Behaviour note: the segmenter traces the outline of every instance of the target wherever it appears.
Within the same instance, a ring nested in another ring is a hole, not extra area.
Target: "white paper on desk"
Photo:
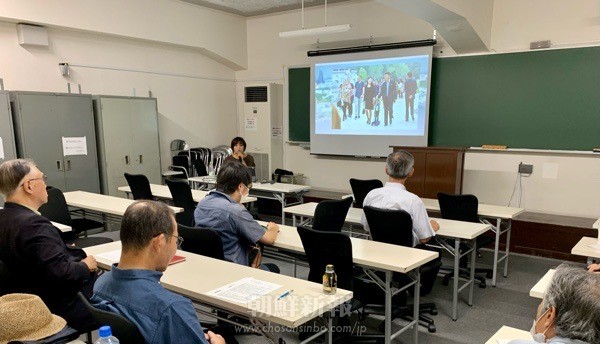
[[[247,303],[257,299],[262,296],[266,295],[282,287],[282,285],[272,283],[259,280],[249,277],[247,277],[208,292],[207,294],[223,299],[238,303]]]
[[[0,159],[4,159],[4,155],[3,142],[2,137],[0,137]]]
[[[87,155],[87,141],[85,136],[83,137],[62,137],[63,153],[64,156],[81,155]]]
[[[115,251],[111,251],[96,255],[96,257],[101,258],[107,260],[112,264],[120,262],[121,250],[113,250]]]

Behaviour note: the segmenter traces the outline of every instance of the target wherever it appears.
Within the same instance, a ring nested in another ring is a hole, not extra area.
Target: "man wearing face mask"
[[[600,343],[600,275],[591,273],[579,267],[562,264],[557,268],[551,283],[547,290],[543,300],[539,307],[532,327],[530,331],[534,340],[513,340],[509,344],[549,343],[556,344],[587,344]]]
[[[221,167],[217,176],[216,188],[207,195],[197,206],[194,213],[196,227],[209,228],[217,231],[220,235],[226,260],[247,266],[249,265],[248,255],[250,246],[259,242],[271,246],[277,238],[279,226],[271,221],[265,228],[258,223],[241,203],[243,199],[249,195],[251,184],[251,176],[247,167],[238,163],[227,163]],[[266,264],[260,267],[273,272],[280,272],[275,264]]]

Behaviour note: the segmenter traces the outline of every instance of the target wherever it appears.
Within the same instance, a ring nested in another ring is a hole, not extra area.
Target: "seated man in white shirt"
[[[375,189],[368,193],[363,202],[363,206],[370,206],[376,208],[392,210],[404,210],[412,216],[413,246],[419,248],[426,249],[425,245],[434,235],[439,228],[439,224],[435,221],[429,219],[425,206],[421,199],[416,195],[407,191],[404,185],[407,179],[413,175],[414,171],[414,158],[409,152],[402,150],[391,153],[387,158],[385,171],[389,178],[384,187]],[[422,275],[422,293],[427,294],[431,289],[439,268]],[[361,222],[366,231],[370,230],[365,216],[363,213]]]

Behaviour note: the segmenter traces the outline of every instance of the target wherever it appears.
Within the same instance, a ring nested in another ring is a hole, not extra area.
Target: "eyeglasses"
[[[33,178],[28,180],[24,182],[20,185],[19,185],[20,187],[25,185],[26,183],[37,180],[44,180],[42,181],[47,182],[48,178],[48,176],[44,174],[43,173],[42,177],[37,178]]]
[[[178,236],[172,235],[172,237],[176,238],[177,242],[176,240],[176,244],[179,248],[180,247],[184,240],[184,238],[180,236]]]

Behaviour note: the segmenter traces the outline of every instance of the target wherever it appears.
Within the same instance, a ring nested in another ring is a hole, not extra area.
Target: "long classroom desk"
[[[106,222],[108,216],[119,219],[123,216],[128,206],[135,202],[134,200],[82,191],[71,191],[64,193],[67,205],[82,209],[84,217],[86,211],[90,211],[100,213],[103,221]],[[176,213],[183,212],[185,209],[178,207],[169,207]]]
[[[600,250],[589,246],[592,245],[600,245],[600,241],[598,238],[588,237],[582,237],[578,243],[571,249],[571,254],[581,256],[587,257],[588,264],[592,264],[595,259],[600,259]]]
[[[157,198],[164,199],[172,200],[172,195],[167,185],[150,184],[151,192],[153,196]],[[204,199],[209,192],[207,191],[191,189],[193,201],[197,203]],[[128,186],[121,186],[123,187],[118,187],[118,191],[124,192],[128,199],[132,189]],[[258,199],[254,197],[246,197],[241,203],[250,203],[254,202]]]
[[[529,295],[532,297],[536,298],[543,299],[544,296],[547,289],[550,284],[555,273],[555,269],[550,269],[534,286],[530,291]]]
[[[374,282],[381,286],[385,293],[385,343],[390,344],[393,339],[408,329],[413,325],[413,343],[418,343],[419,288],[414,288],[414,318],[411,322],[398,331],[392,334],[391,330],[392,316],[392,276],[394,272],[403,273],[414,281],[393,293],[404,290],[411,286],[420,284],[420,274],[419,267],[433,260],[440,255],[436,252],[405,247],[356,238],[350,238],[352,244],[353,262],[356,266],[360,266]],[[279,225],[280,232],[276,241],[272,246],[277,249],[297,254],[304,254],[304,249],[296,227]],[[380,271],[385,273],[385,281],[381,280],[374,271]],[[259,221],[263,226],[266,222]]]
[[[487,223],[491,224],[491,228],[495,233],[494,259],[492,285],[496,287],[497,271],[497,265],[503,260],[505,261],[503,277],[507,277],[508,269],[508,262],[511,228],[511,223],[514,218],[525,211],[524,208],[490,205],[479,203],[478,208],[478,216],[483,217],[492,218],[496,219],[496,225],[492,224],[484,220]],[[432,199],[422,198],[426,208],[429,211],[440,211],[439,203],[437,199]],[[506,241],[505,254],[499,258],[499,251],[500,237],[502,233],[506,233]],[[504,220],[506,223],[506,227],[503,231],[501,225]]]
[[[311,187],[306,185],[279,183],[266,183],[254,182],[250,191],[250,195],[257,198],[278,200],[282,206],[282,213],[281,211],[282,219],[281,224],[285,224],[285,215],[284,208],[288,206],[303,203],[303,194],[310,191]],[[191,182],[208,185],[214,185],[216,181],[215,177],[191,177],[187,179]],[[285,198],[290,196],[295,197],[297,201],[289,204]]]
[[[186,257],[185,261],[169,266],[161,278],[161,285],[167,289],[208,307],[214,309],[236,314],[250,320],[257,330],[263,327],[254,320],[259,320],[265,323],[271,322],[290,328],[296,328],[310,320],[330,311],[336,307],[351,299],[353,295],[351,291],[338,289],[336,295],[324,295],[322,285],[291,277],[220,260],[213,259],[208,257],[178,250],[177,254]],[[220,298],[210,294],[209,292],[239,280],[248,277],[282,286],[255,301],[240,303]],[[95,257],[100,268],[104,270],[109,270],[114,262],[99,255],[121,249],[121,241],[85,248],[86,253]],[[293,289],[294,293],[282,300],[277,299],[280,294]],[[331,329],[331,321],[327,326]],[[328,338],[331,340],[331,330]],[[213,317],[215,314],[206,314]],[[268,332],[262,334],[268,336]]]
[[[469,290],[468,305],[472,307],[475,265],[476,259],[475,241],[478,236],[491,229],[491,225],[487,224],[464,222],[434,218],[440,225],[440,229],[436,233],[437,236],[449,238],[454,240],[454,245],[449,244],[443,240],[436,240],[441,246],[454,256],[453,302],[452,316],[452,320],[457,320],[457,313],[458,293],[469,285]],[[313,218],[318,203],[312,202],[285,208],[286,212],[292,214],[293,221],[293,225],[296,226],[296,217],[309,218]],[[471,261],[470,278],[463,285],[459,287],[459,264],[461,258],[471,252]],[[346,223],[354,225],[361,225],[361,219],[364,212],[359,208],[350,208],[346,217]],[[461,240],[469,244],[470,248],[461,252],[460,247]]]
[[[513,340],[517,339],[532,340],[531,334],[527,331],[514,328],[507,326],[502,326],[485,344],[499,344],[504,342]]]

